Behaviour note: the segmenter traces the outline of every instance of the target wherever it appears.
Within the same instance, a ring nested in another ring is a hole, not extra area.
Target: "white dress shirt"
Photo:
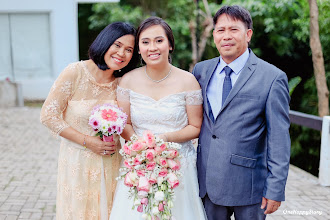
[[[223,86],[225,75],[224,67],[229,66],[233,71],[233,72],[230,77],[231,77],[232,87],[233,88],[239,76],[249,57],[249,50],[247,49],[244,53],[229,64],[226,64],[223,60],[221,56],[220,55],[220,60],[217,66],[217,67],[212,75],[209,83],[207,89],[207,97],[211,106],[212,112],[215,120],[222,107],[222,98]]]

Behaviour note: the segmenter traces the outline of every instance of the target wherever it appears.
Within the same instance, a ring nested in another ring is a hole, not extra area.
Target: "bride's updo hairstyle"
[[[164,30],[170,45],[173,48],[168,52],[171,53],[173,52],[175,47],[174,36],[172,30],[168,24],[161,18],[155,16],[151,16],[143,21],[139,26],[137,30],[136,43],[135,47],[138,51],[139,41],[139,39],[142,32],[152,26],[157,25],[161,25]],[[169,56],[169,61],[171,64],[171,58],[170,53]]]

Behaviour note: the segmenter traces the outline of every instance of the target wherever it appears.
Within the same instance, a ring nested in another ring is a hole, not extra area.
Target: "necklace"
[[[146,70],[146,67],[145,69],[145,73],[148,78],[152,81],[156,83],[158,83],[166,79],[166,77],[167,79],[170,74],[172,69],[172,64],[170,68],[170,69],[167,75],[163,78],[159,80],[155,80],[151,78],[148,74]]]

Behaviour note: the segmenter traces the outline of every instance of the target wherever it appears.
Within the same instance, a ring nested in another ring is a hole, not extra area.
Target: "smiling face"
[[[110,69],[114,70],[118,70],[124,68],[130,61],[133,55],[134,45],[134,41],[135,39],[133,35],[124,35],[116,40],[110,47],[106,53],[105,52],[104,58],[105,62]]]
[[[252,30],[247,28],[242,21],[233,19],[226,14],[222,14],[218,19],[214,29],[213,34],[214,42],[223,60],[228,64],[235,60],[238,57],[244,53],[248,47],[248,43],[250,42],[252,35]]]
[[[158,25],[154,25],[150,27],[141,32],[141,33],[139,37],[139,51],[144,61],[149,65],[158,64],[166,62],[168,62],[169,52],[172,48],[169,43],[169,41],[166,35],[165,31],[162,26]]]

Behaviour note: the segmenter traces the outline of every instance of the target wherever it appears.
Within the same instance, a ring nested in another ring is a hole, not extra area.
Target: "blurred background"
[[[175,50],[172,56],[173,64],[190,72],[196,62],[215,57],[219,55],[212,38],[213,23],[212,18],[216,11],[223,5],[239,4],[250,11],[254,25],[254,32],[250,47],[256,55],[286,72],[290,81],[291,93],[290,109],[313,115],[320,115],[319,103],[310,42],[311,37],[310,26],[310,8],[307,0],[196,0],[122,0],[118,1],[100,0],[95,1],[79,0],[32,0],[28,1],[20,0],[0,0],[0,106],[12,105],[40,107],[54,81],[63,69],[71,62],[88,59],[88,48],[99,32],[108,24],[117,21],[126,21],[137,27],[141,21],[152,15],[161,17],[167,21],[173,30],[175,38]],[[318,177],[319,169],[321,132],[302,126],[292,125],[290,129],[292,142],[291,163]],[[318,11],[319,37],[322,47],[321,54],[324,60],[325,82],[329,89],[330,83],[330,0],[317,0]]]

